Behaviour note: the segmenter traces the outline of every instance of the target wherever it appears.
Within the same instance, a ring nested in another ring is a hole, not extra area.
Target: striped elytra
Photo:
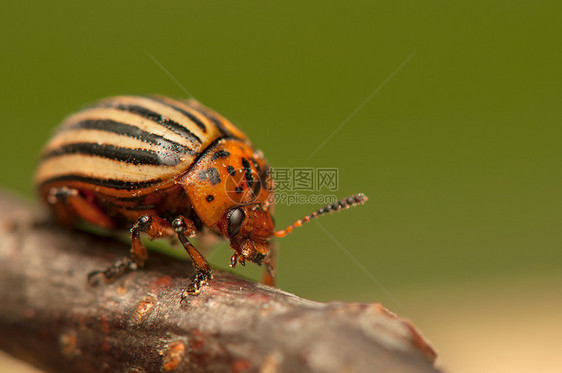
[[[248,138],[228,121],[212,120],[218,115],[192,101],[182,102],[165,98],[141,97],[118,97],[105,100],[66,119],[59,128],[43,150],[39,167],[36,174],[36,183],[41,186],[60,180],[87,180],[93,184],[112,189],[126,190],[128,194],[169,179],[186,170],[208,147],[221,138],[235,138],[248,145]]]
[[[176,100],[160,96],[122,96],[103,100],[68,117],[58,128],[42,150],[35,176],[35,182],[39,193],[61,223],[73,226],[82,221],[109,229],[130,229],[132,243],[131,256],[119,259],[108,269],[91,273],[88,279],[95,284],[101,277],[111,281],[125,272],[144,266],[148,254],[140,239],[140,233],[147,233],[150,238],[177,236],[189,254],[196,270],[193,280],[184,295],[199,293],[202,285],[212,278],[210,266],[189,241],[187,237],[214,232],[229,240],[234,253],[231,259],[231,267],[248,260],[265,265],[264,283],[274,284],[275,259],[270,247],[270,237],[285,235],[304,222],[326,213],[364,203],[366,196],[357,195],[308,216],[282,231],[274,231],[273,214],[274,190],[267,163],[261,151],[256,151],[245,134],[223,116],[193,100]]]

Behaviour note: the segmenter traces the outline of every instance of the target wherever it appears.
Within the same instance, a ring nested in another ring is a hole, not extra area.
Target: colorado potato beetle
[[[255,149],[245,134],[223,116],[193,100],[176,100],[160,96],[123,96],[103,100],[67,118],[59,127],[43,149],[35,176],[35,182],[40,196],[52,209],[58,221],[71,226],[83,221],[108,229],[130,229],[132,245],[130,257],[122,257],[107,269],[90,273],[87,278],[94,284],[101,278],[110,281],[145,264],[148,254],[139,236],[143,231],[152,239],[176,235],[188,253],[196,270],[191,282],[183,295],[198,294],[201,288],[213,276],[209,264],[187,238],[200,234],[217,234],[229,240],[232,249],[231,266],[248,261],[265,265],[264,282],[273,286],[275,273],[275,259],[270,247],[270,237],[282,237],[304,223],[321,215],[364,203],[368,198],[362,194],[357,194],[329,205],[281,230],[275,231],[273,222],[274,184],[269,175],[269,166],[261,151]]]

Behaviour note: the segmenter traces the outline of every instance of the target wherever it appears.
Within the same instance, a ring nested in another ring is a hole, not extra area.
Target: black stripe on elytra
[[[209,153],[215,150],[219,143],[220,143],[226,139],[230,138],[232,137],[219,137],[209,144],[204,151],[199,154],[192,162],[188,168],[185,172],[189,172],[193,169],[197,167],[200,161]],[[199,177],[201,177],[201,173],[200,172]]]
[[[114,133],[136,139],[140,140],[144,142],[154,144],[171,151],[176,152],[180,152],[184,154],[197,155],[199,153],[181,144],[163,137],[143,130],[137,127],[127,124],[108,119],[87,119],[71,124],[63,130],[80,129],[91,129]]]
[[[246,182],[249,188],[253,190],[254,180],[252,173],[252,170],[249,162],[246,158],[242,157],[242,165],[243,165]]]
[[[201,120],[191,113],[182,108],[177,106],[157,97],[149,96],[149,98],[162,104],[166,105],[179,112],[185,116],[189,119],[196,125],[205,133],[207,133],[207,129],[205,125]]]
[[[216,160],[217,159],[227,157],[231,155],[232,154],[227,151],[223,150],[219,150],[213,154],[210,159],[212,161]]]
[[[213,122],[216,126],[221,134],[221,136],[228,137],[234,137],[232,134],[216,116],[211,114],[209,110],[207,108],[200,104],[199,105],[195,105],[188,103],[189,106],[194,110],[195,110]]]
[[[143,189],[157,184],[161,182],[161,179],[156,179],[139,182],[135,182],[113,179],[102,179],[82,176],[82,175],[69,174],[48,179],[41,184],[45,185],[50,183],[66,181],[72,182],[71,181],[81,182],[98,186],[121,190],[134,190]]]
[[[110,103],[106,106],[111,107],[120,110],[125,111],[142,116],[143,117],[161,125],[186,138],[192,142],[200,144],[202,143],[201,139],[195,134],[184,126],[170,119],[165,118],[160,114],[138,105],[124,104],[114,103]]]
[[[227,168],[228,173],[232,176],[235,176],[236,172],[236,171],[233,166],[229,165]]]
[[[210,182],[214,185],[216,185],[221,182],[221,179],[219,174],[216,168],[212,167],[208,169],[209,178]]]
[[[43,155],[42,159],[46,159],[69,154],[77,154],[90,155],[122,162],[135,165],[175,165],[179,164],[181,160],[178,154],[170,153],[160,153],[150,150],[123,148],[108,144],[104,144],[83,142],[79,142],[61,146]]]

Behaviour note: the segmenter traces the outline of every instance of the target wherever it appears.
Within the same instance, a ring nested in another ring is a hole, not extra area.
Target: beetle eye
[[[229,236],[229,238],[231,238],[235,236],[239,233],[240,229],[245,218],[245,214],[243,210],[239,208],[237,208],[230,213],[227,231]]]

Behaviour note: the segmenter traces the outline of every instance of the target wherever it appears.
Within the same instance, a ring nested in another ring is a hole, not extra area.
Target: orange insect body
[[[161,97],[124,96],[107,99],[69,117],[60,127],[44,148],[35,178],[39,193],[61,222],[72,225],[79,221],[86,221],[98,226],[113,229],[131,228],[131,257],[122,258],[105,271],[96,271],[88,277],[95,284],[100,276],[110,281],[145,264],[147,252],[140,240],[140,233],[145,232],[152,238],[167,237],[176,234],[191,257],[196,273],[185,294],[197,294],[203,284],[212,278],[210,266],[187,239],[207,229],[228,239],[234,252],[231,261],[232,267],[247,260],[266,265],[265,283],[274,283],[274,259],[269,246],[271,236],[283,236],[304,222],[323,214],[366,202],[365,195],[358,194],[325,207],[282,231],[275,232],[272,218],[274,190],[273,182],[269,176],[269,167],[261,152],[255,150],[247,137],[227,119],[193,100],[182,101]]]

